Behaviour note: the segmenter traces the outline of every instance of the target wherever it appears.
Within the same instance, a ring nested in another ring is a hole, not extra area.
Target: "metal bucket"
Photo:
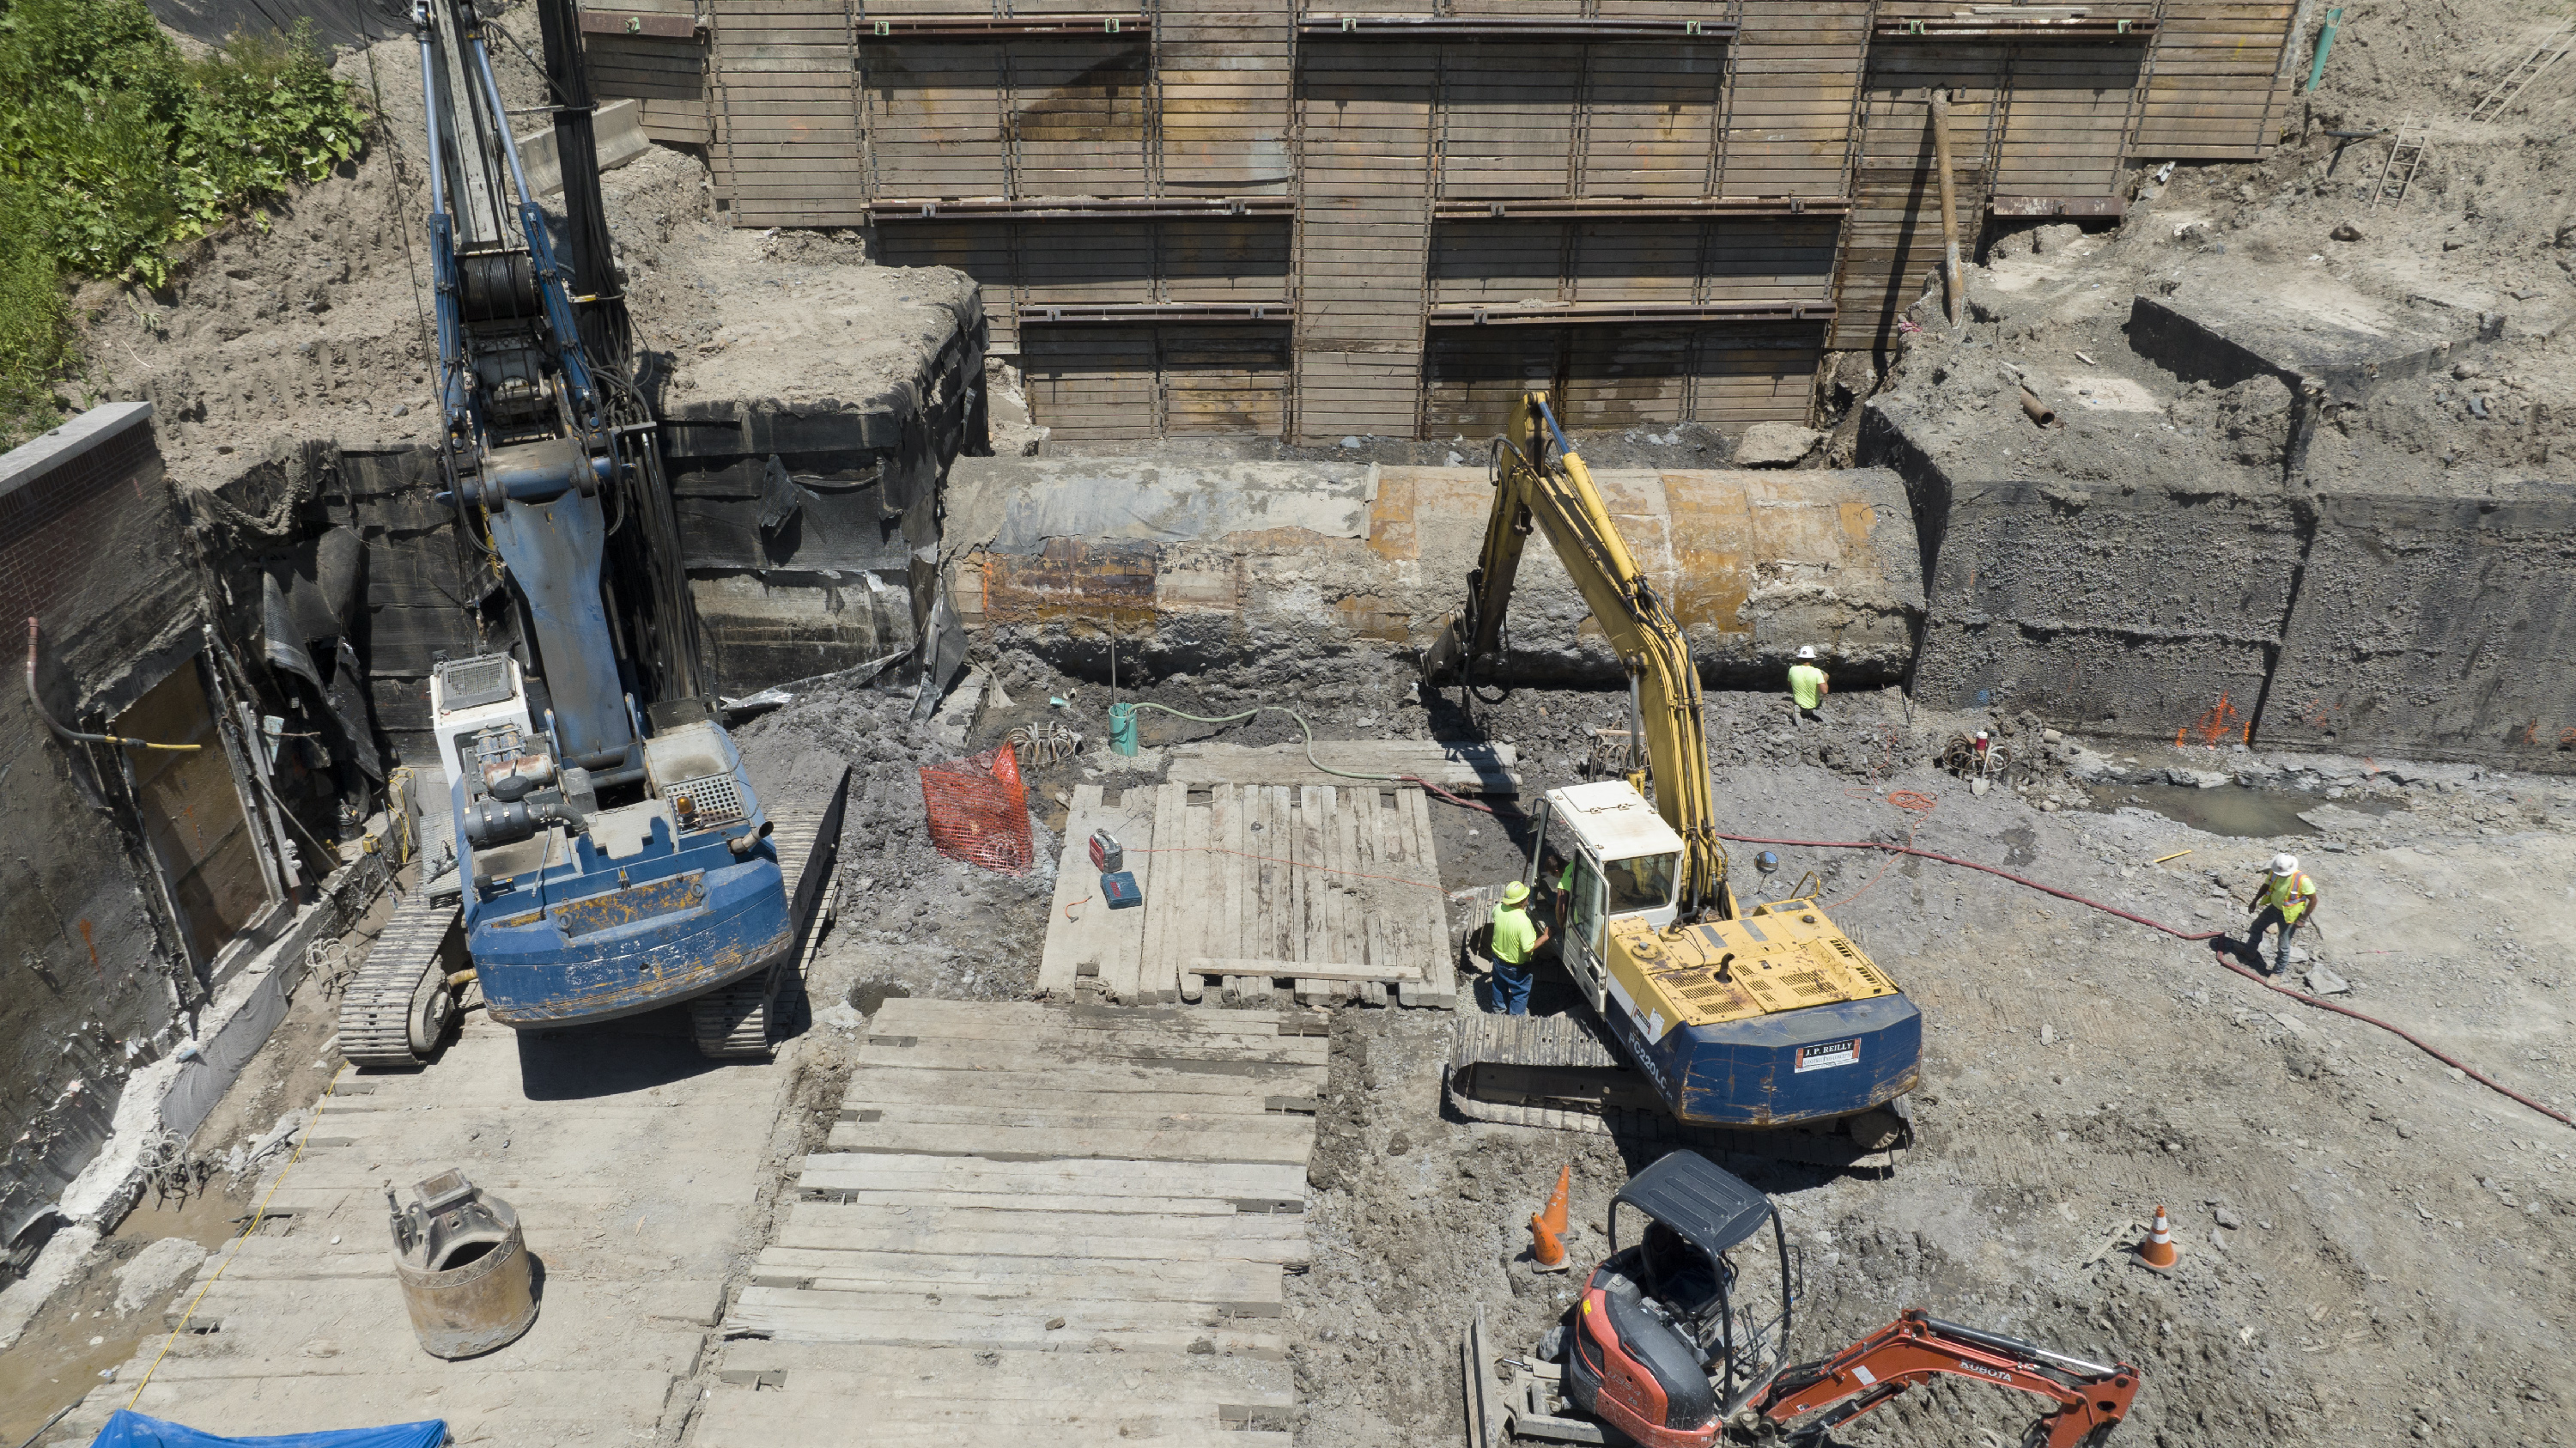
[[[531,1327],[539,1311],[533,1288],[532,1262],[515,1211],[503,1200],[473,1186],[460,1171],[451,1170],[418,1184],[419,1199],[406,1207],[397,1203],[390,1182],[385,1189],[393,1217],[397,1269],[410,1319],[424,1350],[444,1359],[468,1358],[492,1351],[517,1339]]]

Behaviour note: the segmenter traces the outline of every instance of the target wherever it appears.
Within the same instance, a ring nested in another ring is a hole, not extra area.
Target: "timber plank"
[[[949,1155],[902,1156],[891,1154],[809,1153],[802,1165],[798,1184],[809,1190],[1014,1190],[1142,1197],[1187,1196],[1221,1200],[1303,1201],[1305,1189],[1302,1169],[1278,1164],[1226,1162],[1182,1162],[1106,1159],[1037,1159],[981,1161]]]
[[[909,1126],[892,1122],[841,1122],[833,1126],[827,1141],[833,1151],[913,1155],[1008,1156],[1302,1164],[1312,1151],[1313,1123],[1284,1117],[1275,1127],[1266,1121],[1258,1128],[1240,1122],[1219,1128],[1213,1123],[1145,1130],[1054,1126]]]

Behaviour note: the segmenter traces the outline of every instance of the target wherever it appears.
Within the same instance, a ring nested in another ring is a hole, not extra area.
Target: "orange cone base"
[[[2169,1274],[2178,1268],[2180,1253],[2173,1243],[2158,1244],[2151,1242],[2142,1242],[2131,1251],[2132,1259],[2136,1264],[2162,1274]],[[2160,1254],[2165,1260],[2161,1261],[2155,1260]]]
[[[1539,1272],[1562,1272],[1570,1269],[1571,1261],[1558,1233],[1552,1230],[1542,1217],[1534,1215],[1531,1221],[1533,1270]]]

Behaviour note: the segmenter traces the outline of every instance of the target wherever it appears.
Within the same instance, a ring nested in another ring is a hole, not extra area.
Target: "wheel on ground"
[[[434,1053],[456,1016],[456,998],[447,981],[443,968],[435,963],[424,974],[414,990],[407,1019],[407,1031],[410,1048],[415,1057],[425,1059]]]
[[[1908,1128],[1905,1119],[1891,1106],[1878,1106],[1843,1119],[1844,1129],[1855,1144],[1865,1151],[1883,1151],[1893,1149],[1905,1140]]]

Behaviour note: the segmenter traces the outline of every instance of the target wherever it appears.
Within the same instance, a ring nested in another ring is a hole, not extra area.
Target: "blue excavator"
[[[841,796],[797,803],[795,829],[778,833],[731,738],[703,702],[691,609],[649,404],[634,375],[634,350],[602,209],[572,0],[541,3],[564,195],[561,239],[532,185],[492,68],[492,27],[467,0],[421,0],[411,13],[421,55],[430,190],[429,257],[435,285],[440,494],[481,565],[487,652],[438,662],[429,683],[431,721],[453,829],[457,904],[415,890],[343,996],[340,1047],[355,1065],[411,1065],[428,1058],[472,987],[492,1019],[526,1033],[606,1021],[689,1002],[699,1049],[717,1057],[768,1054],[779,987],[810,917]]]

